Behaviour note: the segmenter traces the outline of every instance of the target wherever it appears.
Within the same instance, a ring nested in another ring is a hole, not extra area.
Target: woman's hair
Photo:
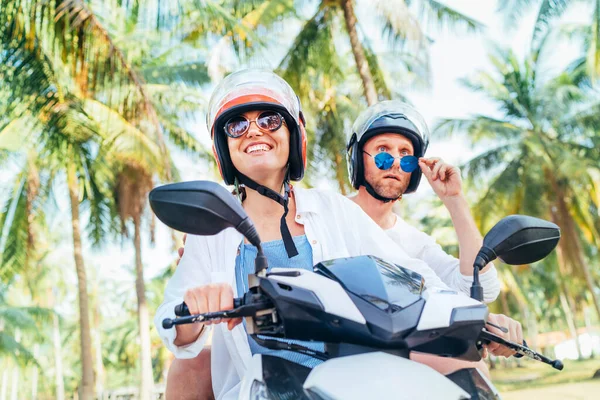
[[[242,202],[246,199],[246,191],[244,186],[237,184],[234,187],[234,188],[231,193],[236,197]]]

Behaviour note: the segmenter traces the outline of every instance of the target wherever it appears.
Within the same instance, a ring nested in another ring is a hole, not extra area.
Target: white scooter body
[[[451,380],[429,367],[402,357],[382,352],[373,352],[335,358],[328,360],[314,368],[305,380],[303,388],[325,399],[447,399],[451,400],[470,399],[470,395]],[[283,276],[271,275],[268,279],[308,290],[315,294],[328,313],[351,319],[358,323],[367,324],[365,319],[338,282],[307,270],[273,269],[275,273],[281,271],[298,271],[298,276]],[[422,296],[426,302],[419,319],[417,331],[447,328],[451,323],[452,314],[455,309],[481,305],[481,303],[455,291],[430,289],[423,292]],[[267,387],[263,378],[263,364],[261,355],[255,354],[249,368],[243,379],[239,396],[239,400],[258,399],[267,399]]]
[[[469,394],[453,382],[428,366],[406,359],[381,352],[375,352],[331,359],[316,367],[311,371],[304,384],[304,389],[325,399],[363,400],[368,399],[426,400],[435,399],[462,400],[471,398]],[[258,354],[253,357],[248,371],[242,383],[239,400],[255,399],[269,399],[265,396],[266,388],[262,375],[262,356]]]

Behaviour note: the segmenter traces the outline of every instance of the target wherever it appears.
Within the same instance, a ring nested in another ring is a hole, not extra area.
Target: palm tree
[[[383,34],[388,36],[394,42],[399,43],[418,53],[426,49],[428,42],[422,26],[422,22],[428,22],[433,19],[442,25],[463,26],[473,31],[482,27],[478,22],[437,1],[429,0],[424,0],[417,2],[401,0],[389,1],[377,1],[368,3],[370,8],[376,11],[381,20],[381,27]],[[375,104],[379,98],[379,89],[377,85],[377,79],[381,74],[376,65],[372,65],[374,57],[367,37],[359,37],[358,26],[360,22],[356,17],[354,0],[325,0],[320,2],[314,18],[323,12],[329,18],[325,23],[335,26],[342,19],[346,30],[344,34],[349,41],[358,74],[362,83],[363,93],[368,105]],[[329,9],[332,13],[326,13]]]
[[[29,138],[32,142],[41,137],[42,146],[35,146],[31,151],[36,157],[45,156],[45,167],[53,179],[61,169],[65,172],[71,207],[75,265],[77,270],[81,318],[82,396],[87,399],[91,396],[93,385],[86,277],[81,248],[81,235],[79,205],[82,199],[91,204],[90,233],[94,242],[98,244],[111,225],[110,205],[111,193],[101,185],[109,182],[113,174],[97,154],[104,156],[108,153],[97,149],[99,145],[112,145],[115,141],[128,142],[130,147],[140,142],[153,146],[153,165],[161,167],[167,180],[172,176],[172,166],[163,137],[165,131],[176,145],[188,149],[197,150],[201,148],[188,132],[180,128],[166,107],[156,107],[149,94],[147,86],[95,14],[81,1],[38,2],[22,0],[0,0],[0,39],[7,51],[0,56],[4,61],[0,76],[8,78],[9,85],[5,99],[0,97],[13,121],[0,126],[1,132],[14,131],[26,121],[35,124],[37,136]],[[110,120],[98,118],[98,114],[114,118],[128,127],[129,139],[119,137],[119,132],[103,135],[100,122]],[[4,236],[11,248],[31,241],[32,234],[28,232],[29,241],[24,241],[16,236]],[[162,98],[159,85],[153,88],[160,104]],[[110,19],[111,10],[107,8],[99,11]],[[28,67],[33,74],[17,74]],[[14,261],[11,257],[4,257],[2,265],[9,265],[5,260]],[[35,198],[34,190],[27,190],[31,198]],[[150,382],[143,379],[143,387],[149,387]],[[146,371],[150,371],[150,364],[145,361]],[[134,8],[133,15],[139,12],[139,8]],[[14,252],[27,255],[28,251]],[[54,69],[55,65],[67,67]],[[143,291],[143,284],[137,288]],[[23,212],[27,215],[27,206]]]
[[[482,93],[498,104],[503,114],[500,118],[478,115],[465,119],[449,119],[441,121],[434,130],[439,134],[449,134],[459,131],[466,132],[473,143],[485,145],[490,148],[464,165],[469,180],[482,195],[475,209],[475,213],[485,227],[490,225],[490,217],[500,212],[523,213],[553,220],[561,227],[562,237],[558,247],[558,276],[562,292],[570,302],[572,290],[565,282],[568,275],[571,281],[584,281],[599,315],[600,311],[594,274],[585,259],[584,246],[597,245],[598,227],[593,214],[599,205],[594,188],[598,187],[597,172],[600,158],[594,144],[598,139],[593,124],[579,113],[580,109],[590,110],[597,101],[577,86],[572,77],[565,73],[546,81],[538,70],[540,65],[539,54],[535,53],[521,63],[511,51],[499,50],[489,58],[495,67],[495,73],[478,72],[472,79],[464,82],[467,87]],[[565,312],[572,307],[564,305]]]
[[[71,204],[71,213],[75,263],[77,272],[79,290],[81,346],[83,373],[82,397],[91,399],[93,387],[89,329],[86,274],[82,254],[80,220],[79,214],[80,196],[91,198],[90,193],[100,194],[92,179],[87,178],[96,176],[96,171],[90,170],[93,160],[92,153],[93,149],[89,141],[96,135],[96,128],[86,115],[79,100],[69,96],[40,107],[37,118],[43,129],[37,128],[32,136],[21,143],[30,143],[34,145],[23,150],[35,153],[43,164],[48,182],[54,181],[59,170],[66,171],[69,197]],[[21,228],[5,218],[6,227],[10,230]],[[31,191],[23,192],[26,198],[33,194]],[[19,211],[26,216],[28,206]],[[41,90],[49,90],[53,86],[47,85]],[[80,193],[80,184],[84,184],[83,193]],[[49,78],[48,83],[52,81],[52,77],[47,75],[42,78]],[[49,91],[51,98],[57,93]],[[13,248],[19,247],[19,243],[14,243]],[[23,194],[14,198],[23,198]]]
[[[595,81],[600,73],[600,1],[596,0],[577,1],[567,0],[508,0],[510,1],[499,2],[501,11],[506,12],[506,19],[512,23],[532,7],[537,7],[537,13],[531,45],[533,50],[538,51],[544,47],[545,39],[554,28],[556,23],[574,3],[586,3],[592,10],[591,17],[589,23],[584,25],[572,25],[565,27],[564,31],[571,37],[576,37],[582,39],[584,44],[584,55],[573,63],[573,68],[585,73]]]
[[[141,365],[140,398],[151,398],[153,381],[150,327],[141,249],[142,225],[145,216],[149,217],[150,233],[153,241],[154,219],[146,213],[147,194],[154,185],[154,178],[163,181],[179,178],[170,155],[163,154],[155,142],[146,139],[144,134],[126,120],[113,115],[112,120],[117,121],[117,126],[113,126],[115,136],[106,141],[105,150],[115,176],[110,185],[111,196],[114,200],[115,212],[121,222],[121,234],[124,239],[131,236],[128,227],[129,221],[133,223],[133,243],[135,251],[136,288],[138,308],[138,330],[140,338],[140,361]],[[153,52],[140,51],[136,41],[126,39],[137,34],[135,26],[123,24],[125,31],[119,36],[124,39],[124,51],[138,56],[131,62],[143,75],[148,92],[152,97],[152,106],[156,111],[162,127],[173,144],[182,150],[190,152],[195,156],[200,156],[207,160],[211,159],[203,147],[184,126],[186,121],[192,120],[201,105],[201,97],[198,88],[210,80],[204,64],[187,58],[184,49],[176,51],[171,47],[165,47],[160,36],[157,35],[145,38]],[[99,113],[110,111],[95,105]],[[163,50],[157,56],[157,50]]]
[[[419,22],[435,20],[439,25],[464,26],[471,30],[482,28],[477,22],[436,1],[376,1],[369,4],[379,17],[382,34],[391,39],[393,52],[385,59],[383,54],[376,54],[370,43],[370,38],[360,32],[360,19],[356,18],[355,2],[351,0],[323,0],[318,3],[315,13],[305,23],[277,69],[296,91],[307,111],[311,147],[310,156],[315,165],[316,176],[322,175],[323,171],[332,171],[343,195],[350,189],[347,182],[344,152],[346,138],[344,134],[364,104],[372,105],[379,100],[403,96],[395,90],[403,83],[408,84],[407,76],[418,76],[424,80],[428,69],[426,52],[428,41]],[[340,43],[347,44],[352,56]],[[387,82],[395,81],[393,86]]]

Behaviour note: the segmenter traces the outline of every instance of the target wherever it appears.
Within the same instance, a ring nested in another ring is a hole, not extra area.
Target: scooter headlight
[[[309,389],[305,389],[305,392],[310,399],[313,400],[334,400],[329,397],[323,394]]]
[[[250,395],[249,399],[252,400],[271,400],[267,387],[264,383],[257,380],[254,380],[251,387],[250,391]]]

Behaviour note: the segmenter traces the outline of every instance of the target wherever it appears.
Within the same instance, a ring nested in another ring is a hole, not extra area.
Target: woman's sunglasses
[[[277,112],[273,111],[265,111],[260,113],[256,119],[251,120],[242,115],[240,115],[233,117],[226,122],[224,128],[227,135],[232,138],[238,138],[244,135],[249,129],[252,122],[255,122],[259,129],[264,131],[273,132],[279,129],[284,122],[283,116]]]
[[[395,160],[398,159],[400,160],[400,167],[404,172],[411,173],[418,168],[418,158],[414,156],[410,155],[403,156],[399,157],[395,157],[390,154],[386,152],[382,152],[374,156],[366,152],[363,152],[370,156],[375,160],[375,164],[379,170],[387,170],[391,168]]]

